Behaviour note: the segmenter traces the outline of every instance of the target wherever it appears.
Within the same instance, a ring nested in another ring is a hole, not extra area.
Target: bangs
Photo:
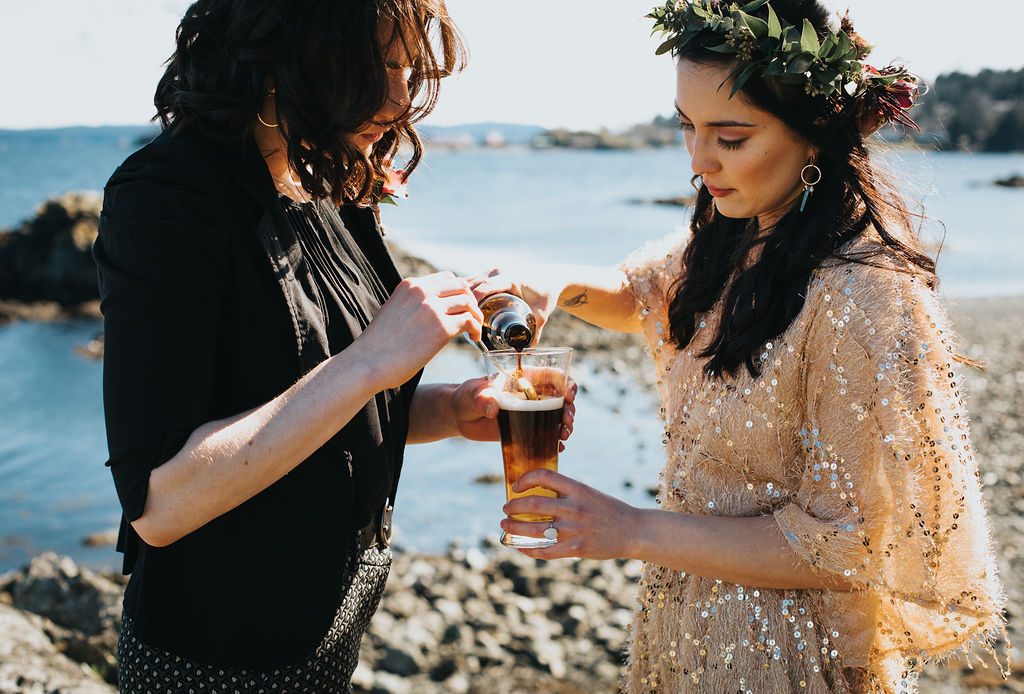
[[[411,104],[405,119],[408,123],[416,123],[433,110],[437,102],[441,80],[459,72],[465,67],[467,55],[464,43],[442,0],[392,0],[381,7],[380,20],[383,53],[387,55],[397,52],[407,57],[412,71],[409,86]]]

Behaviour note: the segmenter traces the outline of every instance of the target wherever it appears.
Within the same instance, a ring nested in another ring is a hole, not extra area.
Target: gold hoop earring
[[[257,117],[260,123],[266,127],[271,128],[276,128],[280,127],[280,123],[273,123],[275,124],[268,123],[264,120],[259,112],[257,112]]]
[[[263,119],[261,114],[259,110],[257,112],[257,118],[262,125],[269,128],[276,128],[280,127],[280,122],[272,124],[267,122]],[[272,97],[276,94],[276,89],[271,87],[268,91],[265,99]]]
[[[800,178],[804,185],[804,189],[799,211],[804,212],[809,197],[813,194],[815,187],[822,180],[822,172],[820,168],[812,163],[808,163],[801,171]],[[809,177],[813,177],[813,180],[808,180]]]

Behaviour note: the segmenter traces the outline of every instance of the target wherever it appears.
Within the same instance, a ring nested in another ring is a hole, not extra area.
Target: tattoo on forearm
[[[582,293],[565,300],[562,304],[563,307],[568,308],[573,308],[583,306],[589,304],[589,299],[586,289]]]

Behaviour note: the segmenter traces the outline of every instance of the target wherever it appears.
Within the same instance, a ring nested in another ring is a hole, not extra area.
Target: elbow
[[[159,548],[170,546],[183,537],[166,519],[160,519],[148,508],[141,517],[131,522],[132,527],[141,540],[148,546]]]

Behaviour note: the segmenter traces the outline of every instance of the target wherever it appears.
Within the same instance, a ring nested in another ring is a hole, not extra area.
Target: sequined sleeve
[[[1003,598],[997,575],[964,403],[963,379],[954,366],[953,337],[937,297],[917,278],[889,270],[850,266],[836,270],[809,293],[807,308],[812,314],[805,352],[804,383],[805,393],[798,489],[790,503],[775,513],[779,528],[797,554],[821,572],[840,576],[881,595],[878,622],[887,624],[873,647],[878,655],[895,652],[926,658],[992,635],[1001,628]]]
[[[645,310],[663,304],[672,283],[680,275],[683,252],[690,234],[689,229],[680,229],[675,232],[655,241],[651,241],[631,253],[619,266],[626,276],[634,298],[634,315],[646,315]]]

